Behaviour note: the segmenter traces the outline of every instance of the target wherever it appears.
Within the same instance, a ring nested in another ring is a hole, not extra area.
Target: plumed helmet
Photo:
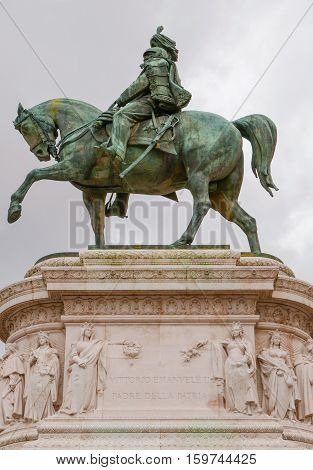
[[[171,58],[173,61],[177,61],[178,57],[178,51],[176,47],[176,42],[168,37],[162,34],[161,34],[163,30],[163,26],[159,26],[157,29],[156,34],[153,35],[150,41],[151,48],[152,47],[160,47],[164,49],[169,53]]]

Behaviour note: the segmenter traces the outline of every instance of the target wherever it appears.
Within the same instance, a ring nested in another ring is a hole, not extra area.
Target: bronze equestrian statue
[[[46,161],[53,157],[57,162],[49,167],[31,170],[23,183],[12,196],[8,216],[9,223],[15,222],[21,216],[21,204],[33,183],[45,179],[59,181],[68,181],[83,192],[83,199],[90,215],[97,248],[105,247],[104,232],[105,216],[116,215],[125,216],[129,194],[161,195],[176,200],[175,191],[186,188],[190,190],[194,201],[192,217],[185,232],[173,245],[178,247],[191,244],[203,219],[211,207],[229,220],[237,224],[247,235],[251,251],[260,252],[256,221],[240,207],[238,200],[243,178],[242,136],[252,144],[252,169],[263,187],[272,195],[271,188],[277,190],[271,176],[270,167],[275,149],[277,137],[276,125],[267,117],[262,115],[250,115],[232,122],[212,113],[180,110],[189,103],[191,95],[181,86],[176,66],[177,52],[175,42],[160,33],[163,29],[159,28],[151,40],[151,48],[145,52],[142,72],[137,79],[121,96],[108,111],[103,113],[92,105],[71,99],[56,99],[47,101],[27,110],[20,103],[14,124],[39,160]],[[108,193],[117,195],[114,205],[106,208],[105,201]],[[56,145],[59,130],[61,141]]]

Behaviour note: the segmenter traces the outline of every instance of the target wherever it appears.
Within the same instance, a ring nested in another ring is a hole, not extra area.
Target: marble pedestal
[[[60,449],[166,448],[170,449],[193,448],[246,449],[313,448],[313,425],[272,418],[260,410],[252,416],[227,410],[225,403],[224,385],[214,346],[228,339],[234,322],[240,323],[255,358],[268,342],[269,333],[279,328],[284,337],[285,345],[292,359],[313,332],[313,287],[294,278],[292,271],[277,259],[265,255],[258,257],[225,249],[155,249],[86,251],[72,257],[49,257],[29,270],[23,280],[0,291],[0,334],[3,341],[15,344],[26,364],[40,331],[49,333],[51,344],[57,351],[61,368],[57,399],[54,404],[56,413],[35,423],[19,421],[2,427],[0,442],[1,448]],[[72,347],[77,343],[81,334],[81,324],[93,324],[93,337],[103,342],[105,385],[103,392],[98,394],[96,410],[70,415],[62,412],[71,377],[69,370]],[[261,408],[263,392],[259,369],[256,371],[255,384]]]

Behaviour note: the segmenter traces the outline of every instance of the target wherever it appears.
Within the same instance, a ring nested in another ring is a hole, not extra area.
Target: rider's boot
[[[95,148],[100,149],[104,152],[104,154],[109,157],[112,158],[112,165],[115,172],[120,173],[122,170],[122,165],[124,161],[124,157],[123,159],[116,151],[113,145],[108,146],[108,142],[105,142]]]
[[[128,195],[123,194],[119,195],[118,193],[115,200],[112,205],[109,203],[106,204],[105,209],[105,213],[106,217],[116,216],[122,218],[123,218],[127,217],[128,197],[127,198]],[[127,197],[126,202],[125,200],[125,196]]]
[[[108,146],[108,142],[103,142],[102,144],[95,146],[97,148],[102,150],[106,155],[114,158],[116,156],[116,152],[113,146]]]
[[[122,166],[124,161],[118,154],[114,153],[114,157],[115,156],[112,161],[112,166],[115,172],[119,173],[118,174],[122,171],[123,167]]]

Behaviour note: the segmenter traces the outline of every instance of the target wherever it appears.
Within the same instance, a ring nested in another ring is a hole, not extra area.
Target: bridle
[[[30,147],[30,152],[34,152],[37,147],[42,144],[47,143],[48,149],[49,152],[56,161],[60,161],[58,154],[57,148],[55,144],[55,139],[51,139],[45,127],[51,127],[55,133],[55,126],[52,124],[46,121],[38,119],[30,110],[24,109],[23,112],[24,116],[21,120],[17,119],[14,123],[14,127],[19,130],[20,126],[26,119],[30,118],[34,122],[36,126],[41,139],[39,142]]]

